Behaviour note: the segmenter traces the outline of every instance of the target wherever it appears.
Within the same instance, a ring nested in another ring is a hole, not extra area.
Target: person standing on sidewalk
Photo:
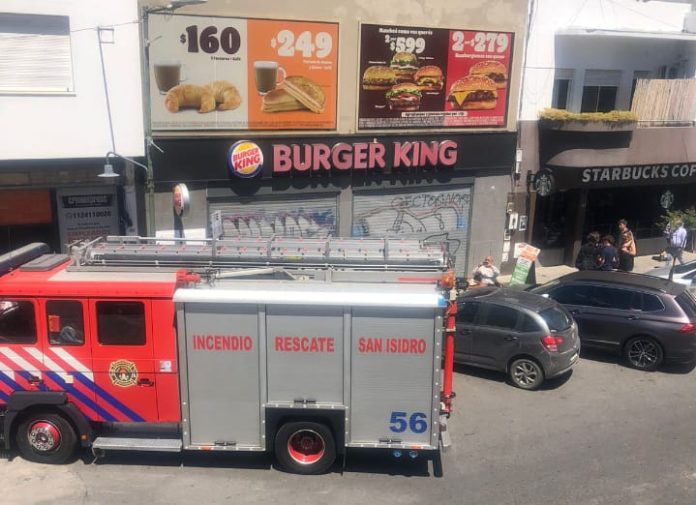
[[[683,221],[677,220],[675,223],[676,229],[673,229],[668,235],[667,260],[667,266],[674,262],[675,259],[679,261],[680,265],[684,263],[683,256],[683,250],[686,244],[687,232],[683,225]]]
[[[634,267],[634,261],[637,251],[634,238],[632,233],[628,227],[625,219],[618,220],[619,238],[618,245],[619,243],[618,254],[619,262],[618,269],[627,272],[631,272]]]
[[[593,231],[587,235],[586,242],[581,247],[576,258],[575,265],[578,270],[593,270],[597,269],[597,259],[600,252],[600,236],[599,232]]]
[[[610,271],[614,269],[618,266],[618,255],[616,247],[614,247],[614,237],[610,235],[605,235],[602,239],[602,246],[599,258],[599,270],[606,271]]]

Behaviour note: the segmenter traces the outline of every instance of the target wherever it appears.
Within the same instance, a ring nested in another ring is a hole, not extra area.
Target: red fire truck
[[[80,446],[91,448],[96,457],[110,450],[161,451],[269,451],[289,472],[324,473],[349,448],[389,449],[396,456],[436,456],[449,443],[446,430],[452,394],[453,323],[456,305],[451,299],[453,278],[444,248],[410,240],[298,239],[174,240],[165,242],[137,237],[111,237],[72,245],[70,255],[49,254],[44,244],[32,244],[0,257],[0,435],[6,449],[16,448],[24,458],[48,464],[68,461]]]

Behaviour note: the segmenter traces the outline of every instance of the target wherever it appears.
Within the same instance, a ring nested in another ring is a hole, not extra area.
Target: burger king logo
[[[231,146],[227,154],[227,158],[228,166],[232,174],[238,177],[245,178],[251,178],[256,176],[261,173],[263,166],[263,153],[260,147],[256,143],[245,140],[237,142]]]

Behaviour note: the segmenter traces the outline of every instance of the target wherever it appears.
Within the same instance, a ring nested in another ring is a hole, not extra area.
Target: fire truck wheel
[[[17,446],[22,457],[31,461],[49,464],[60,464],[69,460],[73,455],[77,447],[77,436],[72,426],[65,418],[58,414],[48,412],[44,413],[38,412],[30,415],[21,420],[17,428],[16,437]]]
[[[306,421],[289,422],[281,426],[275,437],[275,455],[280,466],[290,472],[300,474],[318,474],[325,473],[334,463],[336,456],[335,442],[330,429],[324,424]]]

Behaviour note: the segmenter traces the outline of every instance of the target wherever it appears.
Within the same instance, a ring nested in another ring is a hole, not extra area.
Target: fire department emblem
[[[119,361],[112,362],[109,369],[109,374],[112,384],[121,387],[128,387],[136,385],[138,373],[135,364],[129,361],[123,360],[117,360]]]

